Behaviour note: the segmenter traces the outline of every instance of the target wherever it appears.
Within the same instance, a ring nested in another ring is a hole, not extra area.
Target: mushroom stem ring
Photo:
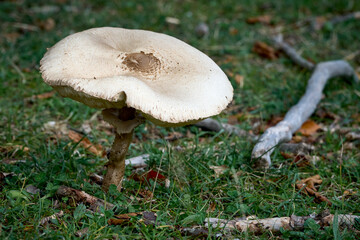
[[[116,131],[115,133],[115,137],[109,156],[109,161],[107,165],[107,171],[103,182],[102,189],[107,192],[111,184],[115,184],[117,186],[117,190],[121,191],[122,180],[124,175],[125,169],[125,158],[130,144],[132,140],[134,128],[144,122],[144,119],[138,114],[134,108],[128,108],[126,107],[121,109],[105,109],[102,111],[103,119],[114,127]]]

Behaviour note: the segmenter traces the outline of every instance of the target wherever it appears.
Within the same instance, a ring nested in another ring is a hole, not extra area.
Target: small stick
[[[201,121],[195,124],[194,125],[201,128],[205,128],[204,129],[216,132],[221,132],[219,131],[223,130],[227,133],[232,134],[234,134],[241,137],[245,136],[249,136],[253,138],[256,137],[248,133],[244,130],[238,128],[238,127],[225,123],[220,123],[217,121],[211,118],[207,118],[207,119]]]
[[[277,48],[283,51],[293,62],[302,67],[309,70],[313,70],[315,68],[315,64],[303,58],[298,54],[297,53],[294,48],[293,48],[285,42],[283,41],[281,33],[275,37],[273,39]]]
[[[115,205],[112,204],[89,194],[83,191],[78,190],[70,187],[64,186],[60,186],[57,191],[56,194],[60,197],[67,197],[72,198],[77,204],[77,202],[81,202],[90,205],[90,209],[97,211],[100,211],[100,207],[103,207],[107,209],[113,209]]]
[[[308,82],[305,94],[302,97],[299,102],[288,111],[284,119],[275,126],[268,128],[260,138],[258,142],[253,149],[252,154],[252,159],[256,159],[255,167],[260,168],[268,168],[271,164],[271,160],[270,156],[276,146],[280,143],[290,141],[294,132],[299,129],[306,120],[312,115],[321,99],[323,90],[328,79],[336,77],[353,77],[356,82],[359,81],[353,69],[346,61],[340,60],[328,61],[317,64],[311,77]],[[284,53],[296,54],[296,51],[288,51]],[[294,59],[301,59],[301,56],[295,57],[293,56]]]

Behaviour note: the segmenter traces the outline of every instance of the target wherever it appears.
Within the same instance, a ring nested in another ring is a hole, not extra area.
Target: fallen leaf
[[[272,19],[273,18],[269,15],[260,15],[262,16],[251,17],[246,20],[247,23],[250,24],[261,23],[266,24],[270,24]]]
[[[228,69],[226,69],[225,72],[228,77],[233,77],[234,75],[234,73]]]
[[[141,189],[138,191],[138,195],[146,200],[152,199],[153,197],[153,193],[150,191],[145,189]]]
[[[213,212],[215,211],[216,207],[216,203],[214,202],[212,202],[209,206],[206,212],[208,213]]]
[[[239,32],[237,28],[233,27],[230,27],[229,30],[230,35],[234,36],[238,34],[238,32]]]
[[[68,137],[73,141],[77,143],[79,142],[79,144],[90,152],[98,156],[103,157],[106,155],[106,151],[103,150],[102,146],[98,144],[94,145],[89,139],[78,133],[72,130],[68,130]]]
[[[321,127],[313,121],[311,120],[306,120],[308,121],[304,122],[300,129],[297,131],[299,132],[303,135],[306,136],[310,136],[316,133]]]
[[[224,165],[220,165],[222,166],[209,166],[210,169],[214,170],[215,174],[216,177],[218,178],[223,174],[229,169],[228,166]]]
[[[257,41],[254,45],[252,49],[252,51],[256,53],[260,56],[268,59],[273,60],[277,58],[278,58],[278,54],[276,50],[265,43],[263,42]]]
[[[142,218],[138,221],[147,224],[145,225],[154,224],[156,220],[156,214],[152,212],[148,212],[144,211],[145,212],[129,213],[117,215],[113,216],[116,218],[112,218],[108,220],[108,224],[111,225],[122,225],[129,224],[131,219],[138,216],[142,216]]]
[[[318,16],[320,17],[316,17],[314,20],[313,19],[312,26],[314,29],[315,30],[319,30],[323,27],[327,20],[327,18],[323,16]]]
[[[235,76],[235,80],[237,84],[238,84],[240,88],[243,88],[244,86],[244,77],[242,75],[236,74]]]
[[[179,132],[171,132],[167,135],[169,136],[165,136],[164,139],[168,141],[172,141],[177,140],[183,137],[183,134]]]
[[[321,178],[319,175],[315,175],[315,176],[310,177],[303,180],[300,180],[296,182],[296,188],[302,191],[302,193],[315,197],[315,201],[320,202],[326,202],[328,206],[331,206],[332,205],[331,201],[324,196],[318,193],[315,187],[315,185],[321,184],[322,182]]]
[[[47,18],[46,20],[37,22],[37,26],[41,29],[46,31],[50,31],[54,29],[56,25],[55,20],[52,18]]]
[[[152,179],[153,181],[157,180],[156,181],[162,184],[166,181],[167,178],[158,172],[153,170],[150,170],[146,172],[141,174],[135,173],[130,177],[136,181],[143,182],[149,184],[149,180]]]
[[[49,92],[48,92],[32,96],[32,98],[39,99],[47,99],[52,97],[55,93],[55,91],[51,91]]]

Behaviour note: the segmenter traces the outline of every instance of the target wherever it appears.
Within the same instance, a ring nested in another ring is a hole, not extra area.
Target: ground
[[[95,27],[107,26],[143,29],[165,33],[183,40],[207,54],[225,71],[234,87],[234,100],[227,110],[215,119],[233,124],[249,133],[260,134],[284,115],[289,108],[298,101],[303,93],[311,73],[295,65],[282,53],[274,52],[272,59],[257,54],[253,49],[255,42],[264,42],[272,47],[271,36],[278,33],[305,58],[315,63],[328,60],[346,59],[359,74],[360,68],[360,20],[354,18],[334,24],[326,20],[360,10],[360,1],[325,0],[317,1],[234,1],[192,1],[188,0],[168,1],[37,1],[15,0],[0,2],[0,159],[0,235],[2,239],[37,238],[73,238],[80,229],[88,228],[84,238],[160,239],[171,238],[190,238],[181,231],[184,227],[203,226],[206,217],[215,217],[229,220],[251,215],[261,218],[289,216],[293,214],[303,216],[329,209],[331,213],[360,215],[360,161],[359,140],[346,138],[344,132],[353,132],[360,128],[360,86],[349,79],[331,79],[324,91],[324,97],[311,120],[321,128],[307,136],[297,133],[293,141],[305,142],[316,147],[310,156],[318,160],[315,164],[298,165],[292,158],[276,150],[272,157],[273,166],[265,172],[252,169],[251,150],[255,143],[247,138],[220,133],[207,132],[193,126],[178,128],[159,128],[148,122],[137,129],[129,151],[129,158],[148,153],[150,157],[146,171],[150,169],[171,181],[169,186],[152,179],[147,183],[134,176],[131,167],[127,168],[123,192],[112,189],[106,194],[90,178],[91,173],[104,174],[105,157],[97,151],[89,151],[89,145],[100,151],[111,146],[113,130],[102,122],[97,110],[51,93],[52,89],[44,83],[39,72],[39,62],[46,50],[61,39],[72,33]],[[258,234],[223,231],[219,228],[209,228],[205,235],[212,236],[220,232],[228,238],[271,239],[277,238],[354,239],[359,236],[359,228],[345,229],[335,225],[320,229],[316,224],[308,223],[303,231],[283,231],[274,234],[268,231]],[[85,210],[87,206],[55,194],[61,184],[78,189],[117,205],[113,210],[100,209],[100,214]],[[324,202],[315,202],[313,197],[304,194],[294,186],[296,181],[319,174],[323,181],[316,190],[332,202],[331,207]],[[143,211],[156,213],[156,224],[145,224],[139,220],[141,216],[134,217],[121,226],[108,224],[108,220],[117,214]],[[69,130],[77,136],[86,134],[88,145],[69,139]],[[43,127],[51,121],[65,131],[55,134]],[[64,215],[41,225],[41,219],[63,210]],[[202,22],[210,29],[205,35],[196,28]],[[213,170],[214,166],[223,166],[224,172],[218,176]],[[178,18],[178,24],[171,23],[167,17]],[[29,185],[40,191],[29,191]],[[324,21],[324,26],[315,27]]]

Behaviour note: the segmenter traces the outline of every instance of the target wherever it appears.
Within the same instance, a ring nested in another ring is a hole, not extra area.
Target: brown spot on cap
[[[156,73],[160,68],[161,64],[159,59],[155,57],[152,53],[145,53],[142,51],[139,53],[134,53],[126,54],[126,56],[123,62],[131,71],[139,72],[146,75],[156,75]]]

